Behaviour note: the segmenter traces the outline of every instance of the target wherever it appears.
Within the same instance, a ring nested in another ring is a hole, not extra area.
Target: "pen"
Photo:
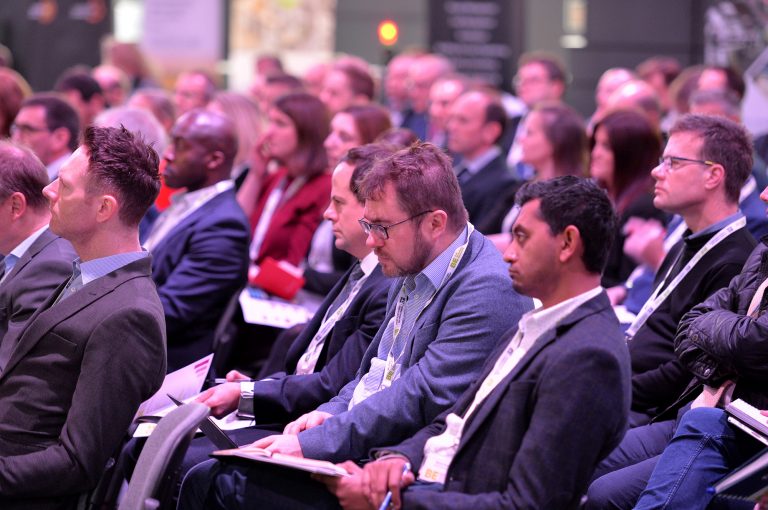
[[[214,380],[214,384],[223,384],[229,382],[253,382],[256,380],[250,378],[246,379],[240,379],[233,381],[229,381],[225,378],[215,378]]]
[[[386,510],[389,506],[391,502],[392,496],[392,492],[391,490],[386,493],[385,498],[382,503],[377,510]],[[403,466],[401,475],[401,479],[410,471],[411,467],[410,463],[406,462]]]

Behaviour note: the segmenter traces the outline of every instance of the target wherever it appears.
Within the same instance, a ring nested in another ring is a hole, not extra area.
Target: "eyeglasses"
[[[381,240],[387,240],[389,237],[389,229],[414,219],[425,214],[433,212],[433,210],[426,210],[403,220],[389,225],[383,225],[370,223],[362,219],[358,220],[363,230],[366,235],[372,235]]]
[[[13,123],[10,127],[10,132],[12,133],[19,132],[24,134],[39,133],[37,132],[51,131],[46,127],[38,127],[27,124]]]
[[[667,170],[673,172],[678,170],[687,164],[701,164],[710,166],[718,163],[707,160],[692,159],[688,158],[672,156],[659,157],[658,166]]]

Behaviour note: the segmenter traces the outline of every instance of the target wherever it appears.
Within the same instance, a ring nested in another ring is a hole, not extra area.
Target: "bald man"
[[[171,133],[171,142],[164,154],[166,165],[163,176],[166,185],[172,188],[186,188],[186,192],[174,196],[173,204],[158,218],[144,246],[153,253],[152,273],[165,312],[168,340],[168,370],[172,371],[188,364],[211,352],[215,327],[229,300],[246,279],[248,262],[249,223],[236,200],[232,182],[229,178],[237,148],[233,125],[227,118],[213,112],[197,109],[180,116]]]

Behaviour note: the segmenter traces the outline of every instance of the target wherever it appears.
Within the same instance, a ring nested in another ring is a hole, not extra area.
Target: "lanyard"
[[[406,350],[405,344],[396,359],[392,352],[398,336],[402,329],[404,314],[404,308],[408,298],[407,292],[403,284],[400,289],[399,298],[395,309],[393,335],[393,341],[388,353],[383,379],[379,387],[380,390],[389,387],[394,380],[397,372],[397,368]],[[452,276],[455,272],[468,246],[470,237],[474,229],[472,224],[468,223],[468,230],[466,242],[457,248],[454,252],[441,282],[431,295],[416,316],[415,322],[431,303],[436,295]]]
[[[252,261],[258,257],[260,250],[273,216],[281,204],[289,200],[299,189],[306,182],[306,178],[302,177],[298,177],[292,181],[285,190],[287,179],[283,178],[271,191],[266,202],[258,221],[249,250],[249,256]]]
[[[308,374],[313,372],[318,360],[323,347],[325,338],[345,312],[362,287],[368,276],[364,274],[354,285],[349,295],[341,305],[330,316],[325,318],[319,329],[313,337],[305,352],[298,361],[296,371],[297,374]]]
[[[736,231],[742,228],[746,225],[746,219],[742,217],[727,225],[708,241],[694,256],[675,277],[664,290],[660,294],[660,290],[669,277],[672,270],[676,264],[672,264],[663,279],[643,306],[635,320],[630,326],[626,332],[626,337],[629,341],[644,324],[653,312],[661,305],[693,268],[703,257],[723,240]]]

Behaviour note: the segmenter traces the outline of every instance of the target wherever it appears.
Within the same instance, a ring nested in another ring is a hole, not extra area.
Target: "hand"
[[[266,175],[269,161],[272,157],[267,139],[267,134],[265,132],[259,136],[254,144],[251,155],[251,166],[248,173],[254,172],[254,177],[256,177],[260,180]]]
[[[735,382],[729,380],[724,382],[719,388],[713,388],[705,384],[701,394],[695,399],[691,405],[691,409],[702,407],[708,407],[712,408],[717,407],[724,407],[730,402],[730,398],[735,387]]]
[[[623,231],[626,236],[623,247],[624,253],[637,262],[650,266],[654,271],[658,269],[665,255],[663,244],[664,240],[665,230],[661,223],[653,219],[645,219],[632,217],[625,224]]]
[[[303,454],[297,435],[273,435],[261,439],[255,442],[251,445],[252,447],[264,449],[273,453],[279,453],[303,458]]]
[[[196,401],[204,404],[211,408],[211,412],[215,417],[219,418],[228,414],[237,409],[240,396],[240,384],[235,382],[229,382],[227,383],[218,385],[208,389],[197,397]]]
[[[343,468],[351,475],[347,477],[335,477],[320,475],[312,475],[313,478],[326,485],[329,491],[335,495],[338,499],[340,504],[344,510],[363,510],[376,509],[369,502],[362,480],[363,471],[358,465],[351,461],[346,461],[337,465]]]
[[[225,377],[228,382],[233,382],[245,380],[250,380],[249,376],[243,374],[236,370],[232,370],[227,373]]]
[[[403,474],[403,468],[408,462],[405,457],[391,457],[366,464],[363,469],[363,483],[367,490],[368,499],[374,507],[378,508],[384,500],[388,491],[392,491],[392,496],[391,505],[396,509],[402,508],[401,493],[401,489],[406,487],[413,483],[415,478],[413,472],[409,470],[407,473]]]
[[[325,420],[333,415],[329,413],[320,411],[313,411],[303,415],[291,423],[287,424],[283,432],[285,434],[295,435],[302,431],[307,430],[322,424]]]

